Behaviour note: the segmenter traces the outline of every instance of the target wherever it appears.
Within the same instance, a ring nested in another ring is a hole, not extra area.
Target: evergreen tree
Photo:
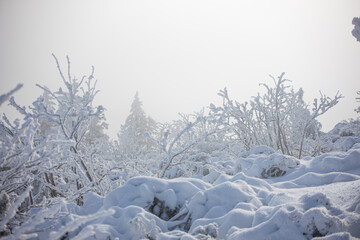
[[[147,116],[142,108],[142,103],[139,98],[137,91],[131,106],[130,115],[126,119],[125,124],[121,126],[121,130],[118,134],[119,147],[121,158],[128,158],[135,159],[150,152],[154,150],[154,144],[145,135],[145,133],[150,133],[154,131],[156,127],[156,122],[151,118]]]

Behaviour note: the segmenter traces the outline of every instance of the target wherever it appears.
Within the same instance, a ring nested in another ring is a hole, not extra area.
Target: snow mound
[[[336,150],[341,151],[347,151],[352,148],[355,144],[360,143],[360,137],[347,136],[345,137],[340,138],[334,142]]]
[[[329,172],[344,172],[354,170],[359,170],[360,168],[360,151],[357,149],[352,149],[347,152],[333,152],[324,154],[313,159],[310,164],[310,168],[314,170],[313,171],[326,173]]]
[[[323,135],[326,137],[331,140],[329,141],[326,147],[329,151],[348,151],[348,150],[353,148],[356,144],[360,143],[360,120],[359,118],[355,120],[344,121],[337,124],[335,126],[331,131]]]
[[[275,153],[273,149],[263,146],[260,146],[250,149],[248,157],[240,157],[238,161],[241,166],[243,172],[250,176],[260,177],[264,178],[284,176],[288,172],[295,168],[300,164],[299,160],[291,156],[284,155],[279,153]]]
[[[248,151],[243,154],[242,153],[242,157],[247,157],[251,155],[260,155],[258,154],[270,155],[276,152],[275,151],[273,148],[263,145],[258,145],[253,147]]]
[[[165,180],[149,177],[138,177],[131,179],[123,186],[110,192],[103,201],[103,207],[108,208],[112,206],[125,207],[130,205],[134,205],[143,208],[159,217],[168,221],[173,215],[175,215],[180,208],[184,206],[185,202],[190,200],[195,194],[201,190],[204,190],[211,187],[211,185],[207,184],[200,180],[194,179],[181,179],[181,178],[170,180]]]

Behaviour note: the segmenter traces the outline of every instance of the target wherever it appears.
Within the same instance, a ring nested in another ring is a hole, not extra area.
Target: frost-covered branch
[[[10,105],[14,107],[19,113],[24,115],[28,115],[27,111],[26,113],[26,109],[25,107],[21,107],[15,102],[14,97],[10,97],[9,104],[10,102]]]
[[[168,148],[165,147],[169,144],[166,143],[169,133],[170,132],[166,131],[162,140],[162,149],[166,154],[167,155],[165,164],[164,165],[159,173],[159,178],[163,178],[167,169],[171,166],[173,159],[177,156],[188,150],[190,147],[194,145],[194,141],[189,143],[184,147],[175,153],[173,153],[173,150],[174,144],[178,143],[182,135],[189,131],[190,129],[200,121],[199,117],[194,123],[190,122],[186,125],[186,127],[176,134],[175,138],[171,141]]]
[[[318,117],[324,114],[330,109],[336,105],[343,96],[337,92],[334,98],[326,97],[328,96],[324,95],[320,92],[320,99],[315,98],[313,102],[313,105],[311,117],[305,124],[301,139],[300,145],[298,158],[300,159],[302,157],[303,145],[306,133],[307,130],[311,123]]]
[[[30,191],[32,190],[32,186],[28,186],[26,190],[19,196],[18,197],[15,202],[11,205],[4,215],[4,217],[0,222],[0,231],[4,231],[8,222],[16,215],[16,211],[28,196]]]
[[[216,124],[213,128],[208,131],[206,128],[206,125],[208,121],[208,117],[203,116],[203,112],[197,115],[194,121],[190,121],[190,116],[182,116],[183,120],[178,123],[186,123],[180,128],[173,130],[178,132],[170,137],[171,134],[169,129],[163,132],[163,135],[159,141],[155,139],[149,134],[145,135],[152,140],[161,150],[165,154],[161,168],[160,172],[158,172],[158,177],[163,178],[168,170],[172,167],[181,163],[187,164],[186,163],[184,158],[184,154],[198,144],[199,142],[204,141],[208,137],[215,134],[219,129],[220,124]],[[179,158],[178,163],[174,163],[174,160]],[[183,156],[181,159],[179,156]]]

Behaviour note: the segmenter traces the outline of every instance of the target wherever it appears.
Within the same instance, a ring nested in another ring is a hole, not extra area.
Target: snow
[[[201,178],[189,178],[163,179],[142,176],[133,178],[104,197],[91,192],[85,195],[83,206],[78,206],[63,200],[43,209],[38,209],[34,219],[45,212],[52,216],[33,224],[37,230],[43,230],[37,234],[39,239],[79,239],[249,239],[290,239],[326,239],[331,240],[360,238],[360,148],[353,148],[345,152],[330,152],[314,158],[298,159],[281,154],[264,147],[258,147],[237,158],[244,168],[234,175],[228,175],[219,171],[211,170],[207,176]],[[264,178],[261,174],[263,170],[275,166],[287,171],[284,175]],[[14,230],[24,233],[20,227]],[[30,223],[24,223],[24,228]]]
[[[239,163],[242,167],[243,172],[250,176],[261,177],[266,178],[272,176],[278,176],[286,174],[286,172],[291,171],[291,169],[295,168],[299,165],[299,161],[295,158],[290,156],[283,155],[279,153],[273,153],[269,155],[265,154],[252,154],[246,158],[240,158]]]

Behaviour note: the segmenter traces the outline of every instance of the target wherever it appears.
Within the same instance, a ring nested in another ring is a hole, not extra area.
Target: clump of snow
[[[315,237],[320,237],[337,232],[341,232],[343,227],[341,221],[339,217],[330,215],[326,208],[312,208],[306,211],[299,222],[304,231],[303,234],[308,236]]]
[[[202,178],[203,181],[207,182],[212,184],[213,183],[220,177],[222,173],[218,170],[215,168],[210,168],[209,171],[209,173],[203,177]]]
[[[218,236],[218,225],[215,223],[212,223],[202,226],[195,227],[191,232],[192,235],[202,235],[205,239],[208,236],[213,238],[217,238]]]
[[[163,219],[168,220],[176,214],[178,210],[198,192],[211,187],[202,181],[195,179],[180,179],[166,180],[149,177],[138,177],[130,180],[123,186],[109,193],[105,199],[103,204],[105,208],[112,206],[127,207],[125,206],[133,205],[141,207]]]
[[[257,146],[252,148],[247,154],[243,155],[248,157],[239,157],[238,163],[241,167],[242,171],[246,174],[250,176],[263,177],[261,178],[277,177],[285,175],[288,172],[297,167],[300,163],[296,158],[278,153],[277,153],[272,149],[268,147],[264,146]]]
[[[248,151],[242,154],[242,157],[247,157],[251,155],[260,155],[258,154],[270,155],[276,152],[275,151],[273,148],[263,145],[258,145],[253,147]]]

